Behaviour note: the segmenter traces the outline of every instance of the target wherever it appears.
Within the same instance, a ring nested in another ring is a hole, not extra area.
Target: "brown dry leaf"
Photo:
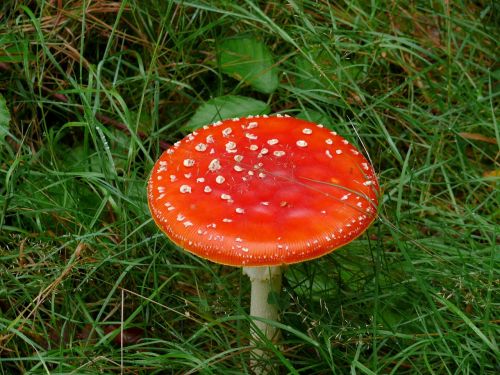
[[[493,181],[489,181],[492,186],[492,188],[495,188],[498,181],[494,179],[496,178],[500,178],[500,169],[496,169],[496,170],[487,171],[483,172],[483,177],[488,178],[493,178]]]
[[[146,332],[143,329],[135,327],[123,329],[115,336],[112,341],[116,345],[120,345],[123,338],[123,345],[126,346],[132,345],[137,343],[146,336]],[[90,324],[86,324],[79,332],[76,337],[80,340],[87,340],[96,341],[95,332]],[[106,325],[102,327],[104,334],[108,334],[118,329],[120,329],[120,325]]]
[[[460,132],[460,133],[457,134],[459,135],[463,138],[472,140],[476,140],[493,144],[497,144],[497,142],[495,138],[493,138],[487,137],[481,134],[477,133]]]
[[[483,174],[483,177],[500,177],[500,169],[495,170],[487,171],[486,170]]]
[[[126,346],[135,344],[145,337],[145,330],[135,327],[132,328],[127,328],[122,331],[117,335],[113,338],[113,343],[117,345],[121,345],[121,341],[123,340],[123,345]],[[117,329],[119,329],[119,325],[110,325],[104,327],[104,332],[107,334]]]

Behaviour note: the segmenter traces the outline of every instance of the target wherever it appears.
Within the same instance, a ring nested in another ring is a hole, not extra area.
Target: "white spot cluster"
[[[269,150],[266,148],[262,148],[257,157],[259,157],[259,158],[264,156],[265,155],[269,153]]]
[[[296,142],[297,146],[302,147],[307,147],[307,145],[308,145],[306,141],[302,140],[299,140]]]
[[[160,165],[157,171],[157,173],[159,173],[163,172],[167,170],[167,162],[165,161],[160,161],[159,165]]]
[[[207,147],[208,147],[207,145],[203,143],[200,143],[196,145],[195,148],[196,151],[202,152],[206,151]]]
[[[195,165],[195,160],[191,159],[186,159],[183,161],[183,165],[186,167],[191,167]]]
[[[266,142],[270,145],[275,145],[279,143],[279,140],[274,138],[272,139],[270,139]]]
[[[245,133],[245,137],[249,139],[250,140],[254,140],[258,139],[258,136],[254,135],[256,134],[248,133],[249,132]]]
[[[214,172],[221,169],[221,165],[219,159],[213,159],[209,164],[208,169],[210,170],[208,171]]]
[[[191,187],[188,185],[184,185],[186,184],[182,185],[181,185],[179,190],[181,194],[182,193],[184,194],[187,193],[191,193],[192,191]]]
[[[226,150],[226,152],[232,153],[230,152],[236,152],[236,143],[232,141],[228,142],[227,142],[225,146]]]

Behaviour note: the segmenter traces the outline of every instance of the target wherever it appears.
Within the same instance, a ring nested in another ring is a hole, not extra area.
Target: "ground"
[[[222,266],[198,258],[173,245],[155,226],[147,206],[146,186],[151,167],[162,151],[197,127],[224,117],[280,113],[320,122],[355,144],[373,163],[382,189],[378,217],[370,229],[353,243],[320,259],[291,266],[285,270],[282,294],[276,300],[282,312],[280,351],[263,341],[262,348],[270,351],[275,373],[333,374],[494,374],[498,373],[498,280],[499,208],[498,46],[499,5],[492,1],[290,1],[286,2],[228,1],[5,1],[0,8],[0,373],[128,373],[139,374],[170,373],[238,374],[249,372],[249,283],[239,268]]]

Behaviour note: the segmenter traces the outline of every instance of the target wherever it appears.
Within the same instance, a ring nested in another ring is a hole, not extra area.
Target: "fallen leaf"
[[[498,170],[486,171],[483,173],[483,177],[500,177],[500,169],[496,169]]]
[[[131,328],[126,328],[113,338],[113,342],[117,345],[121,345],[122,337],[123,339],[123,345],[126,346],[130,345],[135,344],[145,337],[145,333],[144,330],[136,327]],[[115,330],[115,329],[119,329],[119,325],[110,325],[104,327],[104,332],[107,334]]]
[[[145,331],[140,328],[134,327],[124,329],[122,333],[121,331],[113,338],[112,342],[116,345],[121,345],[121,341],[123,336],[123,345],[126,346],[135,344],[145,337]],[[77,339],[82,340],[95,340],[95,332],[90,324],[86,324],[80,331],[77,335]],[[108,334],[116,330],[120,329],[120,325],[106,325],[102,327],[104,334]]]
[[[460,133],[457,134],[459,135],[463,138],[472,140],[476,140],[493,144],[497,144],[497,142],[495,138],[493,138],[487,137],[481,134],[477,133],[460,132]]]
[[[492,189],[496,187],[498,178],[500,178],[500,169],[495,170],[487,171],[483,172],[483,177],[492,179],[492,181],[487,181],[492,185]]]

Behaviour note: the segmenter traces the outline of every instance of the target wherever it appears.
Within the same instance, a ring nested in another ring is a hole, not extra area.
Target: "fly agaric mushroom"
[[[379,187],[373,167],[361,153],[344,138],[320,125],[283,115],[269,116],[264,115],[220,121],[193,132],[164,152],[153,168],[148,187],[149,208],[156,223],[174,243],[194,254],[217,263],[242,267],[251,280],[251,315],[266,320],[277,320],[277,306],[268,303],[268,294],[281,288],[281,266],[318,258],[348,243],[363,233],[376,217]],[[270,339],[276,336],[276,328],[258,319],[254,324]]]

